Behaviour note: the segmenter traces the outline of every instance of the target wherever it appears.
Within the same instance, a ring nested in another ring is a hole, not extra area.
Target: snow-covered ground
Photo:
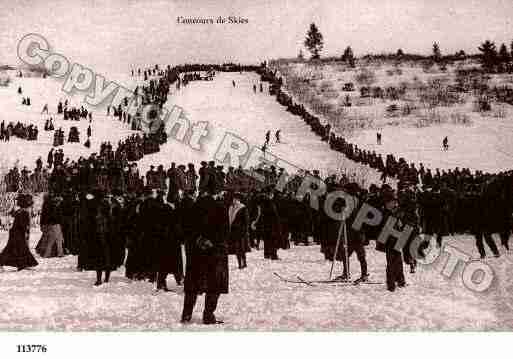
[[[449,124],[428,127],[420,129],[412,127],[385,127],[380,130],[382,137],[382,145],[376,145],[376,130],[364,130],[356,133],[350,140],[360,147],[384,154],[393,153],[397,158],[402,157],[416,164],[423,163],[426,168],[453,169],[457,167],[494,173],[513,168],[513,122],[509,119],[505,119],[477,118],[471,126],[464,126]],[[442,151],[442,140],[447,135],[449,142],[449,151]]]
[[[64,130],[65,140],[64,146],[58,147],[63,149],[66,156],[73,160],[81,156],[87,156],[93,152],[97,152],[102,141],[111,141],[113,145],[117,143],[119,139],[127,137],[132,131],[112,116],[106,117],[106,107],[92,108],[83,102],[83,94],[76,92],[72,97],[62,91],[63,82],[50,78],[44,79],[37,77],[27,77],[19,78],[14,76],[15,71],[11,71],[11,77],[12,81],[8,87],[0,87],[0,122],[4,120],[6,125],[10,122],[19,122],[38,125],[38,141],[26,141],[13,136],[9,142],[0,141],[0,164],[12,166],[18,160],[20,166],[26,166],[30,169],[34,169],[36,160],[40,155],[45,163],[47,155],[53,144],[53,131],[44,131],[45,119],[53,117],[55,129],[61,128]],[[89,120],[73,121],[64,121],[62,114],[57,116],[57,106],[59,101],[64,102],[67,98],[70,106],[80,108],[82,105],[93,113],[91,148],[86,148],[83,144],[87,138],[87,128],[89,124]],[[76,126],[80,134],[80,143],[66,143],[70,126]],[[31,97],[31,106],[22,105],[22,97]],[[49,114],[40,114],[45,104],[49,106]],[[22,89],[21,96],[17,92],[19,85]]]
[[[323,176],[341,170],[355,172],[371,181],[376,181],[379,177],[376,172],[367,167],[352,163],[339,153],[331,150],[327,144],[319,140],[305,123],[295,116],[285,111],[267,91],[267,84],[263,93],[253,93],[252,86],[259,83],[259,77],[253,73],[218,73],[213,81],[195,81],[178,91],[173,88],[173,93],[164,107],[172,111],[174,105],[180,106],[191,124],[207,120],[209,133],[202,142],[202,151],[196,151],[187,145],[172,138],[162,147],[160,152],[143,158],[138,165],[144,171],[151,165],[163,164],[167,168],[171,162],[182,163],[192,162],[199,166],[199,162],[205,160],[214,160],[215,155],[227,132],[233,133],[247,142],[249,146],[261,147],[264,143],[266,131],[271,131],[271,144],[268,151],[282,160],[285,168],[319,169]],[[61,90],[62,82],[51,79],[12,77],[13,81],[8,88],[0,88],[0,106],[2,110],[0,120],[38,124],[40,130],[38,142],[32,142],[13,138],[10,143],[0,143],[1,162],[13,165],[18,159],[22,165],[32,168],[39,155],[46,161],[46,155],[52,146],[53,133],[43,131],[45,115],[40,114],[44,104],[48,103],[57,129],[62,126],[67,140],[68,126],[78,126],[81,136],[81,144],[64,144],[63,149],[66,156],[74,159],[99,150],[99,144],[105,140],[114,143],[132,133],[128,127],[112,117],[107,117],[105,107],[91,108],[82,102],[85,93],[76,92],[70,103],[78,107],[83,106],[93,111],[92,144],[90,149],[83,147],[88,121],[65,121],[55,115],[58,101],[70,98]],[[118,76],[114,77],[122,84],[132,88],[141,81],[127,76]],[[33,104],[29,107],[20,105],[22,96],[30,96]],[[276,144],[274,140],[274,132],[280,128],[282,143]],[[22,86],[23,95],[16,94],[18,86]],[[236,81],[237,87],[233,89],[232,80]]]
[[[322,285],[310,286],[283,282],[274,276],[273,271],[292,279],[298,274],[307,279],[327,279],[331,264],[323,260],[318,245],[305,247],[301,246],[279,252],[281,261],[263,260],[263,250],[251,252],[248,257],[248,269],[239,270],[234,257],[230,257],[230,293],[221,297],[217,312],[219,318],[225,321],[224,325],[214,328],[201,325],[203,299],[199,300],[195,310],[192,324],[185,326],[179,323],[183,302],[183,287],[177,287],[171,274],[168,279],[168,285],[172,292],[155,294],[154,287],[150,282],[133,282],[124,277],[124,267],[113,273],[110,283],[94,288],[95,272],[76,272],[76,256],[47,259],[37,258],[40,264],[35,269],[19,272],[7,267],[0,275],[0,330],[23,330],[206,330],[374,330],[505,330],[513,328],[512,284],[513,267],[510,254],[505,253],[501,258],[487,260],[496,273],[496,281],[488,291],[482,294],[473,293],[461,283],[461,266],[449,280],[440,273],[448,260],[444,253],[433,266],[420,266],[413,276],[405,269],[408,286],[393,293],[387,291],[385,285]],[[385,269],[384,253],[375,251],[372,244],[368,247],[367,256],[372,281],[384,281]],[[458,238],[448,242],[476,258],[477,252],[468,238]],[[359,275],[358,263],[353,256],[351,264],[354,278]],[[34,232],[31,236],[31,248],[36,245],[41,233]],[[3,233],[0,240],[0,248],[6,243],[7,235]],[[340,274],[341,264],[337,262],[336,273]]]
[[[437,80],[444,84],[455,84],[457,66],[449,66],[445,73],[435,69],[426,74],[421,67],[404,64],[397,67],[390,65],[368,66],[352,69],[340,64],[313,65],[302,63],[281,67],[280,71],[285,75],[307,79],[308,83],[301,83],[317,95],[316,99],[325,104],[330,104],[341,110],[341,115],[331,121],[334,129],[351,120],[360,119],[365,129],[358,129],[346,135],[350,141],[361,148],[375,151],[384,155],[393,154],[397,157],[404,157],[408,163],[424,164],[427,168],[453,169],[457,167],[484,171],[492,173],[513,168],[513,123],[512,106],[505,104],[492,102],[492,111],[482,115],[474,111],[475,94],[461,94],[463,102],[449,106],[438,106],[426,111],[413,88],[419,84],[426,86],[430,81]],[[390,86],[398,87],[405,83],[408,88],[409,105],[416,109],[408,116],[386,117],[386,108],[393,104],[403,106],[402,101],[396,101],[366,98],[360,98],[359,87],[364,86],[356,81],[357,74],[364,71],[372,73],[374,80],[368,86],[379,86],[384,89]],[[489,86],[511,86],[511,76],[504,74],[490,76]],[[432,116],[437,117],[441,123],[421,124],[420,118]],[[357,91],[347,92],[341,89],[348,82],[354,83]],[[450,148],[447,152],[442,151],[442,140],[447,135]],[[347,95],[351,98],[352,107],[345,107],[341,104]],[[380,146],[376,144],[376,132],[382,132],[383,142]],[[453,122],[455,117],[466,119],[467,123]],[[400,70],[400,74],[387,75],[387,71],[393,71]]]
[[[307,279],[326,279],[331,265],[324,261],[317,245],[280,251],[281,261],[264,261],[262,251],[254,251],[248,255],[248,269],[239,271],[234,258],[230,258],[230,294],[221,297],[217,315],[227,323],[221,327],[207,329],[296,330],[417,330],[425,329],[454,330],[504,330],[513,328],[512,283],[513,266],[510,254],[504,252],[501,258],[487,260],[494,270],[496,279],[490,290],[480,294],[472,292],[461,283],[461,266],[450,280],[440,273],[447,259],[446,253],[432,266],[419,268],[415,275],[407,274],[408,287],[389,294],[384,285],[352,286],[309,286],[282,282],[273,275],[274,271],[291,278],[298,274]],[[113,273],[111,283],[94,288],[94,272],[76,272],[76,257],[68,256],[63,258],[39,259],[40,265],[33,270],[17,272],[7,267],[0,277],[0,329],[43,330],[154,330],[185,329],[179,322],[183,298],[182,289],[175,286],[171,275],[168,282],[172,292],[153,295],[153,285],[146,282],[132,282],[124,277],[124,267]],[[183,144],[172,140],[162,147],[161,152],[144,158],[139,166],[145,169],[150,165],[195,162],[212,159],[226,131],[230,131],[245,139],[252,145],[262,145],[266,130],[282,130],[283,143],[270,145],[270,151],[287,161],[307,169],[319,168],[323,173],[339,170],[341,165],[354,166],[319,140],[301,120],[287,112],[267,92],[254,94],[251,86],[259,81],[255,74],[220,73],[214,81],[194,82],[171,96],[166,108],[176,104],[183,108],[190,122],[209,121],[211,134],[204,143],[204,151],[195,151]],[[53,113],[59,98],[66,98],[59,90],[60,83],[52,80],[14,78],[10,88],[0,88],[1,117],[7,121],[32,121],[44,126],[39,110],[48,102]],[[93,110],[93,147],[88,151],[82,144],[64,145],[65,154],[73,158],[98,150],[98,144],[105,139],[114,142],[130,133],[116,120],[99,115],[106,112]],[[0,143],[1,159],[12,164],[17,160],[31,167],[39,155],[45,156],[51,146],[50,136],[41,131],[39,142],[16,140],[8,144]],[[383,254],[374,250],[372,245],[367,249],[371,279],[384,282],[385,259]],[[384,147],[397,154],[413,148],[384,131]],[[459,237],[448,241],[474,258],[478,255],[471,238]],[[193,323],[186,329],[199,330],[206,329],[201,323],[202,300],[198,302]],[[16,92],[18,81],[22,84],[24,94],[30,96],[33,104],[30,108],[23,106]],[[439,138],[426,138],[422,148],[438,147]],[[480,158],[469,156],[483,164],[493,161],[491,153]],[[41,234],[35,230],[31,235],[30,245],[33,249]],[[358,277],[358,264],[353,257],[352,265],[353,277]],[[0,233],[0,249],[6,244],[7,232]],[[425,151],[426,158],[438,158],[434,151]],[[81,134],[85,133],[87,121],[79,122]],[[413,133],[408,142],[419,143]],[[70,123],[57,120],[56,127]],[[232,87],[231,80],[236,80],[237,88]],[[370,170],[369,177],[377,175]]]

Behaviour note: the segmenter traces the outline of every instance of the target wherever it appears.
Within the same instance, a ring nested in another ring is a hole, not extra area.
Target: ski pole
[[[340,243],[341,234],[342,234],[343,225],[345,222],[346,221],[341,221],[339,228],[335,250],[333,256],[332,263],[329,276],[329,280],[333,279],[332,278],[332,275],[337,254]]]
[[[347,279],[350,279],[350,265],[349,261],[348,242],[347,233],[346,222],[344,218],[343,222],[344,226],[344,254],[346,261],[345,260]]]

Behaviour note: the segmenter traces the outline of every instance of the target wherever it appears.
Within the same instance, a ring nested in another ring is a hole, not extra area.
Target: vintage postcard
[[[231,332],[228,337],[241,332],[458,332],[509,331],[513,328],[513,167],[513,4],[505,1],[347,0],[220,0],[69,0],[0,0],[0,333],[6,333],[7,354],[33,353],[53,357],[60,344],[8,336],[10,332],[58,334],[113,333]],[[125,350],[132,348],[127,336]]]

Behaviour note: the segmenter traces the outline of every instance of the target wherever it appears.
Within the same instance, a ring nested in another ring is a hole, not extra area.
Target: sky
[[[513,40],[513,1],[491,0],[280,0],[89,0],[0,0],[0,63],[18,64],[16,48],[19,41],[26,33],[38,33],[46,38],[54,51],[64,55],[71,61],[94,67],[99,71],[126,71],[133,67],[153,64],[206,63],[236,62],[243,63],[257,63],[266,59],[296,56],[302,46],[309,24],[315,22],[325,38],[322,56],[336,56],[341,54],[346,46],[350,45],[356,54],[395,52],[400,48],[407,52],[429,54],[434,41],[438,42],[443,53],[453,53],[460,49],[474,54],[478,45],[486,39],[509,45]],[[231,16],[247,19],[246,24],[180,24],[176,18],[211,18],[215,21],[220,16],[227,18]]]

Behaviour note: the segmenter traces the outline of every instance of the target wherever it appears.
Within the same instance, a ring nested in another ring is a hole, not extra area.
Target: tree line
[[[449,62],[468,59],[476,59],[480,61],[482,67],[486,72],[495,73],[513,72],[513,41],[511,42],[509,51],[506,44],[502,43],[497,51],[497,45],[490,40],[486,40],[477,47],[480,53],[467,55],[464,50],[460,50],[453,54],[449,54],[443,55],[439,45],[436,41],[433,45],[431,55],[408,54],[401,49],[397,49],[396,53],[380,54],[369,54],[362,56],[362,60],[381,60],[412,61],[429,60],[442,66]],[[315,23],[311,23],[306,35],[304,42],[304,46],[311,54],[310,60],[320,60],[322,51],[324,47],[324,37]],[[329,60],[333,60],[337,59],[346,63],[350,66],[355,68],[356,60],[352,47],[348,45],[341,56],[337,58],[330,57]],[[304,60],[304,55],[301,48],[297,59]]]

